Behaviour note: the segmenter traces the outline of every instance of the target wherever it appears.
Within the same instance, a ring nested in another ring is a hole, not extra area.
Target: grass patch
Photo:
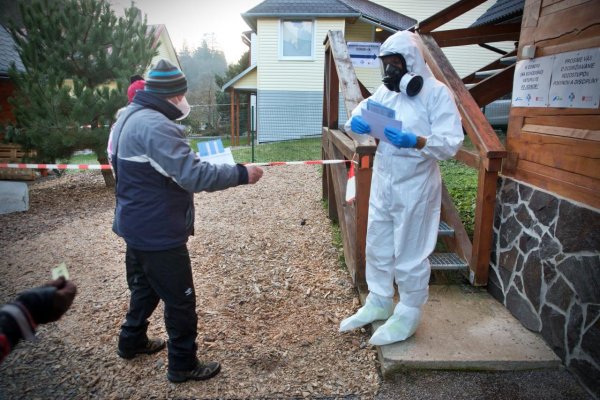
[[[459,213],[469,237],[472,239],[475,215],[475,205],[477,190],[478,171],[452,159],[439,163],[443,180],[448,190]]]
[[[278,142],[266,143],[255,145],[254,152],[254,162],[296,161],[312,160],[321,159],[321,137],[308,138]],[[241,163],[252,162],[252,146],[247,143],[247,138],[241,138],[240,146],[232,147],[232,153],[235,161]],[[192,149],[197,150],[197,143],[203,140],[193,139],[189,142]],[[230,138],[222,138],[224,147],[230,147]]]
[[[95,153],[90,153],[92,154],[85,154],[75,155],[65,161],[69,164],[99,164],[97,157]]]
[[[97,157],[95,153],[88,154],[82,154],[74,155],[68,159],[60,160],[56,163],[75,164],[87,164],[94,165],[99,164]],[[62,173],[73,174],[81,172],[80,170],[67,169],[62,171]]]

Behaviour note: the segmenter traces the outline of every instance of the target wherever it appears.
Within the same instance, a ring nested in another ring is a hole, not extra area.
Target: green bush
[[[440,162],[440,168],[443,180],[448,190],[459,213],[468,234],[472,239],[475,215],[475,205],[476,199],[478,174],[476,170],[465,165],[453,159]]]

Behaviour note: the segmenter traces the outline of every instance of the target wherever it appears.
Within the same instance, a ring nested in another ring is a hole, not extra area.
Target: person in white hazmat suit
[[[340,332],[357,328],[378,320],[387,320],[371,337],[370,344],[383,345],[407,339],[415,332],[422,316],[422,306],[427,302],[430,267],[428,257],[436,245],[441,205],[441,178],[437,161],[452,158],[461,146],[464,138],[459,114],[452,95],[446,86],[434,78],[425,62],[417,42],[416,35],[407,31],[401,31],[389,37],[380,47],[380,56],[385,69],[384,82],[369,99],[395,110],[395,119],[402,121],[402,130],[389,126],[383,131],[389,143],[383,140],[379,142],[374,162],[369,206],[366,251],[366,276],[369,292],[364,305],[352,316],[341,321]],[[354,109],[351,118],[344,127],[360,134],[370,133],[370,125],[361,115],[361,110],[367,108],[367,98]],[[400,300],[394,308],[394,279],[398,287]]]

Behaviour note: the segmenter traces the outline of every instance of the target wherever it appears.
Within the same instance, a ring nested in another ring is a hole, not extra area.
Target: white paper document
[[[384,133],[384,129],[389,126],[402,130],[402,122],[392,118],[386,117],[375,112],[365,109],[361,109],[362,116],[368,123],[371,129],[370,135],[375,138],[390,143],[386,137]]]

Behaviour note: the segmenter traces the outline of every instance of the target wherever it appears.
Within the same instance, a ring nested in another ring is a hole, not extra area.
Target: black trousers
[[[191,369],[196,365],[196,353],[197,321],[195,293],[191,269],[191,263],[187,247],[184,245],[173,249],[162,251],[140,251],[127,246],[126,255],[126,261],[127,281],[131,295],[129,309],[119,337],[119,348],[123,350],[134,349],[145,344],[148,339],[147,335],[148,319],[156,308],[160,299],[164,302],[164,319],[168,337],[168,351],[169,369],[176,371]]]

